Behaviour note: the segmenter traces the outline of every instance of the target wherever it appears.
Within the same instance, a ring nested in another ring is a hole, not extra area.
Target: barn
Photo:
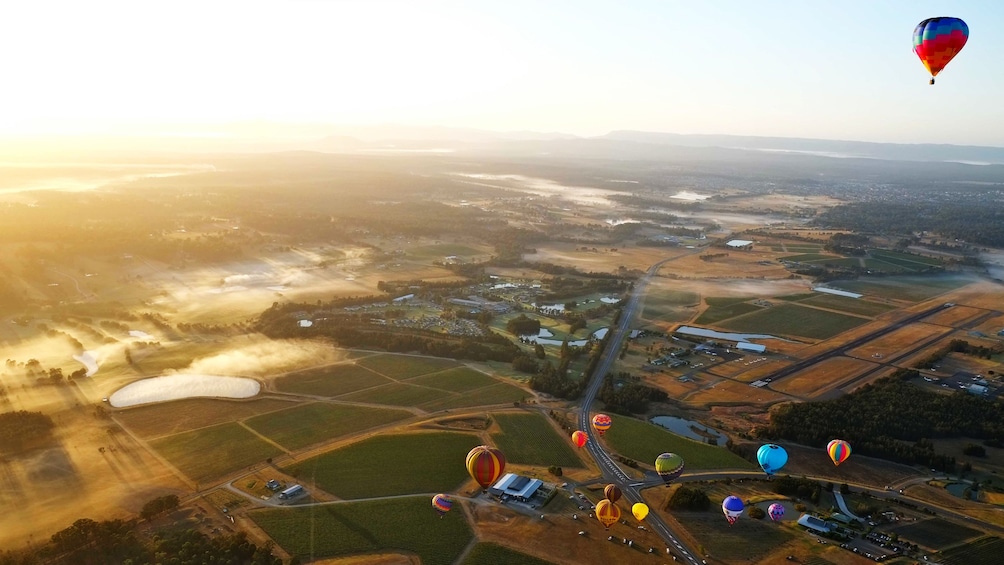
[[[489,493],[503,499],[514,499],[523,502],[528,502],[543,484],[541,480],[518,475],[513,473],[507,473],[489,489]]]

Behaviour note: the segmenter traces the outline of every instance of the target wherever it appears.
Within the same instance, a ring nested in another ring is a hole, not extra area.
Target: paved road
[[[583,397],[578,422],[579,429],[589,431],[591,439],[585,446],[599,467],[605,479],[616,484],[621,488],[624,498],[632,504],[643,501],[638,487],[652,486],[652,481],[636,480],[628,476],[593,437],[596,432],[591,429],[590,418],[590,407],[603,383],[606,376],[618,356],[649,279],[666,263],[678,258],[674,257],[654,264],[635,284],[631,295],[621,312],[619,323],[608,333],[606,347]],[[701,562],[698,554],[683,541],[674,535],[668,526],[656,512],[651,512],[646,519],[647,527],[661,536],[665,542],[668,549],[681,556],[686,564],[697,565]]]

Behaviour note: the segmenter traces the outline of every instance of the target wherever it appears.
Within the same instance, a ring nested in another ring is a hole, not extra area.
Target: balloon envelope
[[[784,514],[784,506],[779,503],[774,503],[769,506],[768,510],[768,514],[772,520],[776,522],[780,521]]]
[[[500,450],[487,446],[483,445],[473,448],[468,454],[466,460],[466,465],[469,473],[482,488],[486,489],[498,479],[503,473],[505,466],[505,458]]]
[[[444,494],[436,494],[432,500],[432,505],[442,516],[451,509],[453,502],[452,498]]]
[[[592,426],[600,435],[604,435],[607,430],[611,427],[612,423],[612,419],[608,415],[604,414],[598,414],[593,417],[592,422]]]
[[[734,524],[744,510],[744,505],[741,499],[735,496],[729,496],[723,500],[722,508],[723,512],[730,524]]]
[[[682,457],[674,453],[663,453],[656,458],[655,467],[657,472],[667,485],[673,480],[681,475],[684,469],[684,461]]]
[[[969,31],[967,24],[963,20],[953,17],[938,17],[926,19],[918,24],[913,33],[913,49],[932,76],[937,76],[965,45],[968,39]]]
[[[587,443],[588,439],[588,435],[584,432],[580,430],[576,430],[571,436],[573,442],[577,447],[581,448]]]
[[[788,459],[788,455],[785,449],[775,444],[765,444],[758,449],[757,455],[757,459],[764,472],[770,475],[774,474],[784,466]]]
[[[649,509],[647,505],[643,503],[635,503],[632,507],[632,513],[636,519],[640,521],[644,519],[649,513]]]
[[[834,439],[829,442],[827,446],[827,452],[835,465],[838,466],[849,458],[851,451],[850,445],[845,440]]]
[[[605,487],[604,492],[604,497],[608,500],[615,503],[621,498],[622,494],[621,489],[617,486],[613,484],[610,484]]]
[[[597,503],[595,511],[597,519],[607,528],[611,525],[619,520],[621,516],[621,512],[619,508],[616,504],[606,499],[603,499]]]

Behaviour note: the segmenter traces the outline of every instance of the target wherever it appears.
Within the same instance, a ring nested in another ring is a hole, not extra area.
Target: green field
[[[343,499],[352,499],[454,491],[468,476],[464,461],[467,452],[481,443],[476,435],[452,432],[435,432],[376,436],[289,466],[284,471],[297,478],[311,481],[319,488]]]
[[[395,499],[252,511],[247,515],[283,549],[305,561],[318,558],[370,553],[384,553],[396,550],[417,554],[423,565],[450,565],[456,560],[474,537],[462,513],[456,508],[441,519],[431,506],[431,498],[422,496]]]
[[[1004,539],[997,537],[987,537],[943,552],[937,561],[946,565],[998,565],[1004,552]]]
[[[793,252],[812,252],[821,250],[823,247],[822,245],[804,244],[788,244],[784,246],[788,251]]]
[[[405,379],[416,376],[459,366],[459,363],[452,360],[425,357],[398,355],[379,355],[358,360],[358,364],[394,379]]]
[[[506,455],[507,461],[517,464],[544,466],[556,465],[562,467],[583,467],[582,462],[576,454],[570,438],[558,434],[543,415],[536,413],[526,414],[495,414],[494,418],[503,432],[492,434],[492,440],[501,451]]]
[[[232,422],[152,440],[150,444],[157,452],[187,476],[196,481],[217,478],[228,473],[281,454],[282,450],[260,438],[239,424]]]
[[[515,402],[524,400],[533,395],[522,388],[506,383],[499,383],[494,385],[465,393],[461,395],[454,395],[423,404],[418,407],[423,410],[431,412],[447,409],[454,409],[475,406],[486,406],[502,404],[511,404]]]
[[[497,383],[496,379],[486,374],[467,367],[460,367],[426,375],[410,379],[408,383],[460,393],[484,387]]]
[[[841,289],[863,294],[875,295],[893,299],[897,299],[918,302],[925,300],[954,289],[960,288],[970,283],[972,279],[963,275],[938,275],[932,276],[917,275],[913,276],[882,277],[878,278],[863,278],[855,280],[839,281],[832,281],[832,285]]]
[[[494,543],[477,543],[461,564],[464,565],[552,565],[552,562],[547,561],[531,556],[516,551]]]
[[[831,312],[798,306],[794,304],[782,304],[745,316],[727,321],[718,325],[733,331],[751,333],[791,335],[817,339],[826,339],[869,321],[868,319]]]
[[[896,309],[896,307],[891,305],[836,295],[822,293],[818,293],[817,295],[807,299],[802,300],[801,304],[809,305],[841,311],[849,313],[872,317]]]
[[[340,400],[397,406],[415,406],[455,396],[445,391],[396,382],[390,384],[362,391],[341,397]]]
[[[410,417],[411,413],[399,410],[364,407],[316,402],[258,416],[247,420],[245,425],[290,450],[301,449],[323,441],[352,434]]]
[[[698,305],[700,301],[700,297],[697,293],[681,291],[654,290],[644,296],[642,318],[651,320],[658,319],[677,312],[684,307]]]
[[[870,254],[874,257],[896,264],[902,264],[907,265],[910,263],[918,263],[925,266],[943,266],[944,262],[935,258],[931,258],[888,250],[871,250]]]
[[[713,446],[676,435],[661,427],[639,420],[622,416],[611,415],[613,424],[604,437],[607,444],[619,454],[652,467],[655,460],[662,452],[672,452],[680,455],[685,460],[685,471],[717,469],[753,469],[755,465],[721,447]]]
[[[819,253],[805,253],[796,255],[781,257],[778,261],[801,262],[818,262],[826,260],[834,260],[841,259],[841,257],[832,255],[827,255]]]
[[[695,321],[696,324],[709,325],[713,325],[724,320],[759,310],[760,307],[747,303],[741,303],[725,307],[711,307],[704,311]]]
[[[774,297],[775,300],[779,300],[783,301],[794,302],[800,301],[818,296],[818,293],[812,292],[813,293],[808,293],[788,295],[782,296]]]
[[[914,273],[915,269],[874,258],[864,258],[863,263],[865,268],[872,271],[881,272],[892,274]]]
[[[855,257],[848,258],[829,258],[825,260],[816,261],[815,263],[818,264],[833,267],[839,267],[860,268],[862,265],[862,259]]]
[[[676,514],[677,518],[707,551],[711,556],[720,561],[737,563],[750,561],[774,551],[793,537],[789,531],[780,527],[769,519],[761,520],[753,519],[744,514],[735,524],[730,526],[719,508],[718,511],[700,512],[680,512]],[[712,500],[713,506],[717,503],[720,508],[721,500]]]
[[[366,388],[392,382],[388,378],[355,364],[342,364],[293,373],[276,379],[276,386],[280,391],[298,394],[331,397],[349,393]]]
[[[146,439],[174,434],[229,422],[239,421],[256,415],[291,407],[297,404],[292,401],[264,397],[245,401],[240,401],[206,398],[191,398],[134,407],[116,411],[113,417],[133,433]]]
[[[955,545],[971,538],[981,535],[981,531],[938,518],[933,518],[890,529],[898,534],[901,539],[905,539],[938,550]]]

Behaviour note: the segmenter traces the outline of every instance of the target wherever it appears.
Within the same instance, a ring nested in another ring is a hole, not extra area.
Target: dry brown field
[[[770,385],[774,389],[780,392],[802,397],[811,398],[833,389],[838,389],[845,383],[852,380],[866,371],[875,367],[874,363],[842,356],[828,359]]]
[[[1004,375],[1004,364],[993,359],[989,360],[954,352],[948,354],[938,363],[937,368],[936,376],[941,377],[950,376],[958,372],[965,372],[975,374],[981,374],[991,380],[988,372],[992,370],[999,376]]]
[[[923,322],[927,324],[946,326],[956,328],[987,313],[986,309],[977,308],[961,305],[956,305],[955,307],[949,308],[936,313],[924,319]]]
[[[377,554],[370,554],[350,557],[321,559],[310,562],[316,565],[421,565],[420,559],[416,556],[411,556],[402,554],[382,553]]]
[[[997,340],[1004,340],[1004,337],[997,334],[1004,329],[1004,314],[999,315],[988,318],[978,325],[973,327],[972,330],[981,332]]]
[[[851,457],[839,466],[833,465],[824,448],[814,448],[781,442],[780,444],[788,451],[789,459],[784,469],[786,474],[824,477],[838,485],[844,482],[871,485],[887,485],[910,478],[924,476],[919,470],[908,466],[868,457],[852,453]]]
[[[994,310],[1000,310],[1004,300],[1004,285],[980,279],[963,287],[956,289],[938,297],[937,302],[952,302],[978,308],[982,308]]]
[[[874,382],[890,375],[899,368],[895,366],[887,366],[880,369],[860,380],[853,381],[842,388],[843,392],[850,393],[866,385]]]
[[[666,392],[670,398],[677,399],[681,399],[696,391],[702,387],[705,379],[698,376],[691,377],[693,380],[689,382],[681,382],[677,377],[666,375],[644,373],[639,375],[643,384],[655,387]]]
[[[847,355],[855,358],[869,360],[881,360],[895,356],[913,348],[921,343],[940,336],[942,338],[949,333],[944,327],[931,325],[924,323],[915,323],[894,331],[866,344],[848,351]],[[872,357],[878,354],[882,357]]]
[[[790,362],[781,360],[769,360],[752,364],[748,366],[743,366],[744,371],[733,377],[744,382],[751,382],[769,376],[773,373],[791,364]],[[757,358],[752,356],[746,358],[747,360]],[[744,361],[739,364],[746,362]]]
[[[705,405],[734,403],[767,405],[790,399],[789,397],[764,388],[755,388],[743,383],[727,380],[723,380],[694,392],[686,397],[686,401],[693,404]]]
[[[665,276],[675,275],[687,279],[703,279],[716,278],[740,280],[747,279],[753,280],[770,279],[762,282],[778,283],[778,288],[788,287],[783,283],[800,282],[795,279],[786,279],[789,274],[783,266],[775,261],[778,254],[769,250],[758,251],[755,245],[753,250],[736,250],[714,247],[705,249],[700,252],[673,261],[663,266],[659,272]],[[699,255],[713,255],[725,252],[729,255],[708,260],[701,260]],[[763,297],[794,293],[773,291],[762,294]],[[702,293],[708,296],[722,296],[717,294]],[[770,261],[767,265],[758,264],[761,261]]]
[[[653,264],[665,259],[682,255],[693,251],[683,248],[647,247],[588,246],[589,251],[579,250],[585,245],[581,244],[553,242],[536,247],[536,253],[524,255],[524,260],[531,262],[543,262],[574,267],[584,271],[605,272],[615,272],[622,266],[630,270],[646,271]],[[594,247],[598,252],[590,251]]]

